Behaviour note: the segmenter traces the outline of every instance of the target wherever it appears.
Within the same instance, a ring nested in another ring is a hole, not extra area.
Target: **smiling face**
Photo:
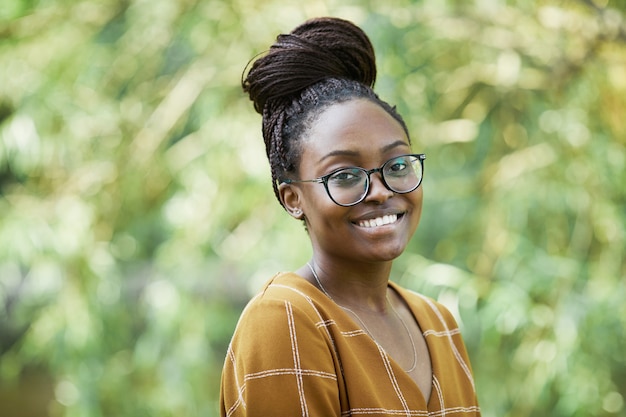
[[[343,207],[336,204],[329,198],[323,184],[317,183],[281,184],[281,196],[288,210],[293,213],[296,208],[303,211],[316,258],[345,262],[376,262],[393,260],[404,251],[419,222],[422,205],[422,187],[406,194],[396,194],[385,187],[378,172],[371,175],[370,189],[365,199],[352,207]],[[322,112],[312,125],[303,141],[298,175],[300,179],[311,179],[319,177],[339,168],[356,166],[368,169],[378,168],[389,159],[411,152],[408,139],[401,125],[380,106],[368,100],[358,99],[330,106]]]

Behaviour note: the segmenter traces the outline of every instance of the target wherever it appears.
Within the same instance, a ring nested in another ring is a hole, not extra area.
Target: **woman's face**
[[[378,172],[371,175],[370,189],[364,200],[358,204],[350,207],[339,206],[330,199],[322,183],[299,183],[290,185],[297,198],[293,199],[304,214],[316,256],[329,256],[339,261],[377,262],[393,260],[403,252],[420,221],[423,191],[421,186],[415,191],[405,194],[396,194],[385,187]],[[299,171],[299,179],[314,179],[337,169],[354,166],[369,169],[377,168],[393,157],[411,152],[407,137],[401,125],[381,107],[369,100],[359,99],[334,105],[325,110],[313,124],[302,144],[303,148]],[[398,217],[393,223],[373,227],[374,222],[369,222],[384,216]]]

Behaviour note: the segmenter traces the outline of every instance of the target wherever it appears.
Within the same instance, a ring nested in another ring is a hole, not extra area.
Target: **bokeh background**
[[[483,416],[626,416],[626,2],[619,0],[307,0],[2,0],[0,7],[0,417],[217,416],[219,379],[225,351],[241,309],[260,285],[278,271],[298,268],[311,254],[304,228],[284,213],[274,199],[260,131],[260,119],[240,89],[241,74],[249,59],[268,48],[275,38],[311,16],[332,15],[353,20],[369,33],[377,51],[380,76],[375,87],[382,97],[398,106],[411,130],[416,151],[427,153],[424,211],[420,227],[406,254],[395,262],[393,280],[446,303],[460,322],[474,367]]]

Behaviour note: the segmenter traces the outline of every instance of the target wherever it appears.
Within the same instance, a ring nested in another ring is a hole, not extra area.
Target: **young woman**
[[[335,18],[320,18],[307,21],[288,34],[280,35],[267,54],[254,62],[242,84],[263,119],[263,133],[277,199],[289,214],[304,223],[312,244],[312,259],[296,271],[276,274],[244,310],[231,341],[223,370],[221,390],[221,416],[475,416],[480,415],[470,365],[457,324],[445,308],[433,300],[400,287],[389,280],[393,260],[403,252],[420,222],[423,193],[421,185],[425,155],[412,152],[408,129],[396,109],[380,99],[372,90],[376,75],[374,51],[366,33],[348,21]]]

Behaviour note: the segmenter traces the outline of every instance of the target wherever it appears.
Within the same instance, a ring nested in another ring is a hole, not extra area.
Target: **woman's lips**
[[[401,218],[402,214],[387,214],[389,215],[384,215],[373,218],[356,221],[355,224],[360,227],[367,228],[371,228],[383,226],[395,223]]]

